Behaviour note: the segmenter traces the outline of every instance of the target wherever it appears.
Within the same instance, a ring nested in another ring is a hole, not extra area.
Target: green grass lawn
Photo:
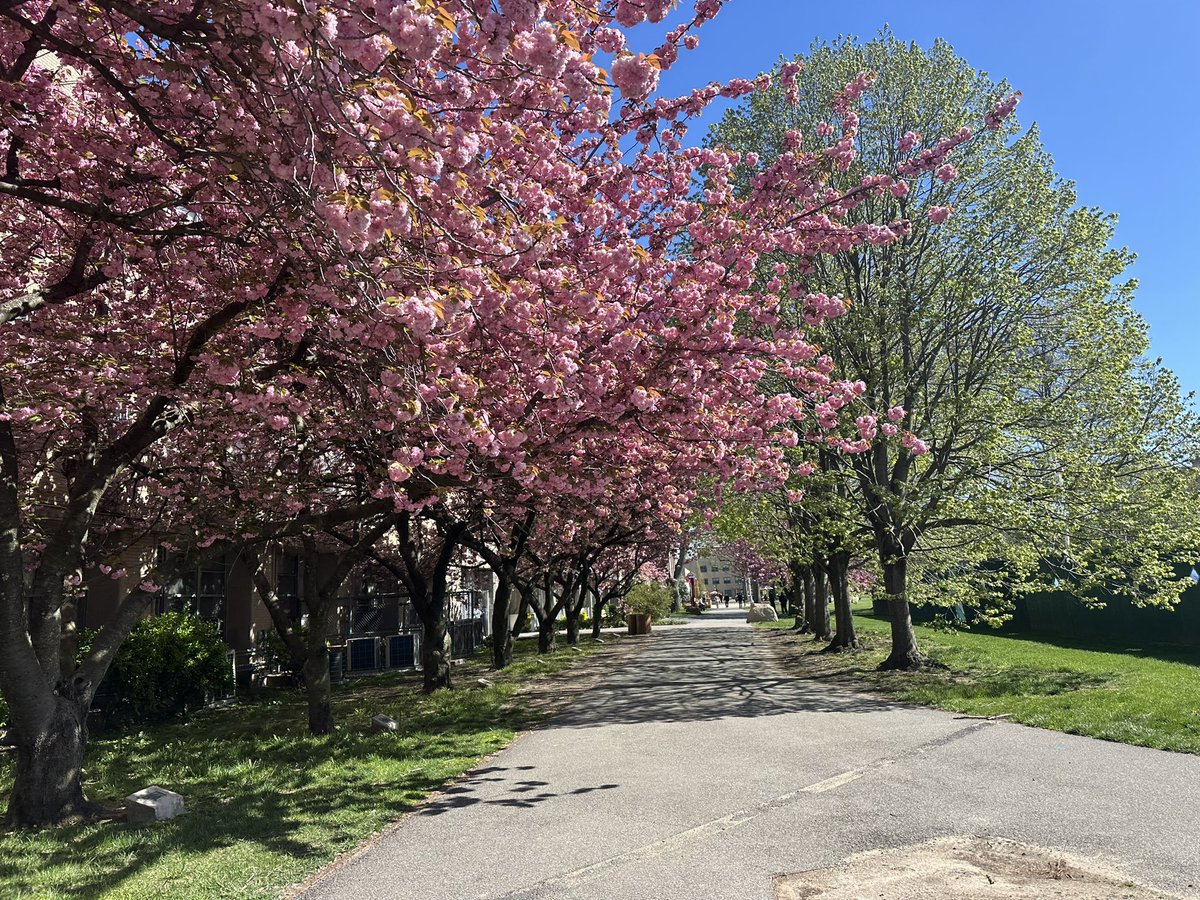
[[[43,831],[0,833],[0,898],[270,898],[393,820],[432,791],[502,747],[541,716],[512,698],[522,680],[568,668],[582,655],[564,646],[546,657],[536,656],[533,641],[520,641],[513,666],[503,673],[488,672],[484,652],[456,669],[456,688],[427,697],[419,694],[419,677],[390,675],[356,679],[338,688],[334,696],[338,733],[317,739],[306,734],[304,698],[294,693],[197,714],[188,723],[93,739],[86,768],[87,793],[92,800],[115,802],[152,782],[182,793],[189,813],[160,825],[137,827],[118,822],[103,822]],[[370,716],[383,712],[398,720],[398,733],[371,735],[367,729]],[[11,783],[11,763],[0,757],[0,788],[6,796]],[[580,641],[585,653],[600,649],[588,637]],[[477,683],[481,677],[496,682],[489,686]]]
[[[872,670],[885,657],[889,639],[889,624],[860,611],[855,617],[856,629],[868,648],[860,654],[817,654],[822,644],[800,637],[804,651],[800,664],[812,675],[851,678],[868,688],[907,701],[939,707],[965,714],[986,716],[1007,714],[1014,721],[1045,728],[1160,749],[1200,753],[1200,651],[1183,648],[1098,646],[989,633],[952,631],[916,626],[917,640],[923,651],[949,668],[945,671],[931,670],[915,673],[881,673]],[[790,628],[792,618],[766,627]]]

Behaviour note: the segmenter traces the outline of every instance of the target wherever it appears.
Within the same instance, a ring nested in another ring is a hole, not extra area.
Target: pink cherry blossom
[[[656,88],[659,77],[659,69],[648,61],[646,56],[638,54],[620,57],[613,62],[612,69],[613,82],[618,88],[626,99],[633,101],[643,100]]]

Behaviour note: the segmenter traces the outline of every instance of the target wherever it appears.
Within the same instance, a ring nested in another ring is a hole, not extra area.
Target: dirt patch
[[[756,637],[761,636],[771,651],[771,656],[779,672],[856,688],[861,690],[879,687],[875,682],[881,680],[872,663],[879,661],[872,658],[869,651],[884,648],[882,643],[860,636],[862,650],[841,652],[820,652],[828,644],[827,640],[814,640],[811,635],[771,628],[767,629],[756,629]]]
[[[1188,899],[1140,885],[1101,861],[1071,856],[1054,850],[996,838],[950,837],[902,848],[860,853],[833,867],[775,877],[774,886],[776,900],[1172,900]]]

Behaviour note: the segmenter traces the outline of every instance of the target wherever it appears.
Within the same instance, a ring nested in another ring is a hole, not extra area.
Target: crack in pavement
[[[988,720],[982,720],[910,748],[901,753],[875,760],[865,765],[816,782],[671,835],[658,841],[611,856],[575,870],[545,879],[507,893],[480,895],[479,900],[525,900],[543,896],[546,891],[576,887],[610,870],[628,862],[661,856],[678,847],[734,829],[765,814],[789,805],[808,795],[826,792],[912,757],[918,756],[967,737],[996,723]]]

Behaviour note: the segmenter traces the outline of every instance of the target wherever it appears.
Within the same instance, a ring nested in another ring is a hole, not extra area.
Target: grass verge
[[[1200,651],[1183,648],[1097,646],[991,633],[951,631],[916,625],[917,641],[925,653],[948,667],[946,671],[928,670],[916,673],[876,672],[875,668],[886,655],[889,641],[889,623],[859,611],[855,618],[856,629],[866,649],[856,654],[820,654],[822,644],[800,635],[789,649],[804,675],[842,681],[909,702],[935,706],[968,715],[1003,716],[1028,725],[1148,747],[1200,754]],[[761,627],[786,630],[793,624],[790,616],[780,623],[768,623]]]
[[[86,773],[89,798],[115,801],[152,782],[182,793],[189,813],[173,821],[143,828],[112,821],[0,834],[0,897],[9,898],[271,898],[354,846],[552,711],[552,705],[525,702],[516,692],[535,677],[562,671],[600,647],[589,638],[580,638],[582,652],[563,646],[547,656],[537,656],[534,641],[518,641],[513,666],[501,673],[489,671],[484,651],[455,669],[456,689],[423,696],[417,675],[386,675],[352,680],[334,691],[334,711],[340,730],[327,737],[308,736],[303,697],[292,692],[198,714],[187,723],[114,736],[99,736],[91,742]],[[388,713],[400,723],[398,733],[372,735],[366,730],[371,715]],[[11,761],[0,758],[0,792],[11,786]]]

